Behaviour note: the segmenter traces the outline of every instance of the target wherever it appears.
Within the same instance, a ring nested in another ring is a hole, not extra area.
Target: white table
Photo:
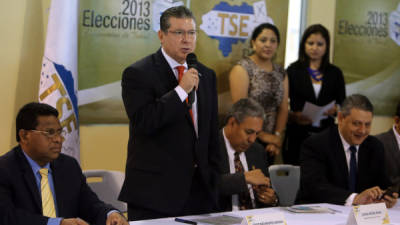
[[[246,217],[244,216],[251,215],[279,212],[283,212],[288,225],[345,225],[350,211],[351,207],[329,204],[309,204],[312,205],[317,205],[322,207],[326,207],[337,211],[337,213],[292,213],[281,207],[266,208],[241,211],[218,213],[203,215],[180,217],[181,218],[191,219],[194,218],[200,218],[219,215],[228,215]],[[183,223],[174,222],[174,218],[170,217],[172,218],[167,218],[151,220],[146,220],[130,222],[130,225],[153,225],[157,224],[168,225],[186,225]],[[389,214],[390,221],[392,225],[400,225],[400,204],[397,204],[396,206],[388,210]],[[206,223],[197,223],[200,225]]]

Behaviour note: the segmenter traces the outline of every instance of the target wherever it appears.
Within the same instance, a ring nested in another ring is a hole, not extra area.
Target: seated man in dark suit
[[[43,225],[47,224],[76,225],[96,224],[119,225],[128,225],[126,219],[116,210],[112,206],[104,204],[89,187],[79,165],[75,159],[60,152],[63,140],[63,130],[58,119],[58,113],[56,109],[46,104],[38,103],[29,103],[19,111],[16,121],[16,135],[19,145],[4,155],[0,157],[0,224],[19,225]]]
[[[385,163],[390,179],[392,183],[400,183],[400,102],[399,102],[396,109],[396,113],[394,117],[394,123],[392,128],[388,131],[378,135],[376,137],[383,143],[385,152]]]
[[[373,107],[367,97],[356,94],[350,96],[345,99],[338,114],[338,126],[333,126],[317,134],[313,135],[306,140],[303,145],[301,151],[300,163],[301,167],[301,184],[299,196],[300,201],[315,203],[328,203],[350,205],[366,204],[380,202],[385,202],[387,207],[392,207],[397,201],[398,194],[396,192],[393,197],[387,195],[383,195],[383,189],[387,188],[390,183],[387,175],[384,169],[384,152],[382,144],[374,136],[369,136],[373,115]]]
[[[222,175],[221,180],[220,191],[221,195],[220,200],[220,206],[222,211],[226,211],[247,209],[263,207],[276,204],[277,200],[274,190],[270,186],[270,182],[267,170],[268,166],[267,153],[261,145],[255,141],[258,133],[262,130],[264,115],[264,110],[257,102],[251,99],[242,99],[235,103],[228,114],[224,128],[220,131],[220,149],[222,160],[220,163]]]

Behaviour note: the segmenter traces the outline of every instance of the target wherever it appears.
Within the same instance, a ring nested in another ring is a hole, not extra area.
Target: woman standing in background
[[[319,24],[309,26],[304,33],[300,44],[299,57],[297,61],[290,65],[287,69],[289,79],[290,107],[289,120],[286,133],[286,138],[287,148],[283,152],[284,163],[298,165],[299,163],[299,154],[302,142],[313,133],[319,132],[328,127],[334,124],[337,110],[336,104],[325,112],[323,120],[312,123],[311,119],[301,113],[306,102],[314,104],[318,106],[325,106],[333,101],[337,104],[341,104],[345,97],[345,84],[343,74],[341,70],[329,62],[330,39],[328,30],[323,26]]]
[[[273,62],[280,42],[280,35],[278,29],[273,25],[268,23],[264,23],[255,28],[251,37],[250,46],[254,53],[240,60],[232,69],[229,76],[230,82],[230,90],[233,102],[246,97],[252,98],[259,102],[264,108],[265,114],[265,118],[263,127],[263,131],[259,133],[258,140],[264,145],[270,156],[269,163],[272,164],[275,156],[279,154],[282,144],[281,135],[285,128],[288,115],[288,79],[283,68]]]

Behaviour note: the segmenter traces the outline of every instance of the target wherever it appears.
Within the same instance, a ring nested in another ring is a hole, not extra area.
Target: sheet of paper
[[[333,101],[328,104],[324,106],[318,106],[312,103],[308,102],[306,102],[303,109],[302,114],[308,117],[312,120],[313,126],[319,127],[320,123],[320,121],[327,117],[324,115],[324,111],[325,112],[333,107],[335,103],[335,101]]]
[[[228,215],[220,215],[222,216],[217,216],[205,218],[193,219],[193,220],[197,222],[210,224],[217,225],[230,225],[239,224],[242,222],[243,218],[241,217],[232,216]]]
[[[300,205],[296,206],[286,207],[286,211],[287,210],[291,212],[298,213],[329,213],[334,214],[338,211],[325,207],[315,206],[305,206]]]

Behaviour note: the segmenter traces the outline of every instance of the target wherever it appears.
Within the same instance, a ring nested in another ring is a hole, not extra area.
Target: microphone
[[[189,53],[186,58],[187,66],[188,64],[188,69],[193,68],[197,69],[197,58],[195,54],[193,53]],[[193,87],[193,89],[188,95],[188,106],[190,109],[194,101],[195,97],[195,90]]]

